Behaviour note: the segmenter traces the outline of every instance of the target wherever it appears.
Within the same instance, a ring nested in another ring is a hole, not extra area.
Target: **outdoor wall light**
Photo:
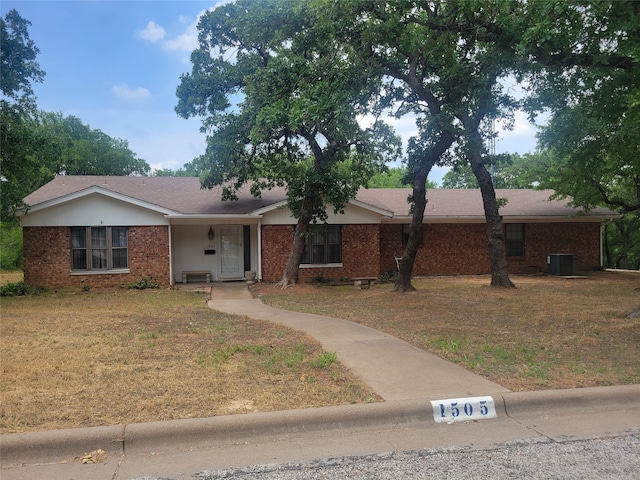
[[[208,232],[208,239],[211,241],[213,241],[214,237],[214,232],[211,226]]]

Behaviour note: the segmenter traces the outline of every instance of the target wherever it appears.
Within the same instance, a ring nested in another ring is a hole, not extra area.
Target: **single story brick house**
[[[260,199],[242,191],[238,201],[221,201],[221,188],[202,189],[198,178],[157,177],[58,176],[53,180],[24,199],[30,209],[21,217],[24,241],[24,276],[26,285],[51,287],[112,286],[132,283],[146,277],[166,286],[185,281],[220,281],[244,279],[250,271],[263,281],[279,281],[288,257],[296,222],[286,205],[284,188],[265,191]],[[330,214],[326,223],[318,226],[309,238],[300,270],[300,281],[307,281],[320,276],[333,279],[370,276],[375,277],[396,269],[395,257],[403,254],[411,220],[408,189],[362,189],[341,215]],[[576,271],[601,266],[601,222],[616,215],[612,211],[598,208],[585,213],[568,206],[566,201],[549,201],[550,191],[522,190],[497,190],[497,196],[508,202],[501,209],[505,230],[509,267],[512,273],[547,272],[549,254],[571,254]],[[422,243],[415,264],[414,275],[489,274],[485,219],[479,190],[428,190]]]

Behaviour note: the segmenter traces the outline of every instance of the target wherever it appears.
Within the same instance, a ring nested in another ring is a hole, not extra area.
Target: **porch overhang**
[[[262,219],[262,215],[256,214],[244,214],[240,215],[220,214],[170,214],[163,217],[171,221],[191,222],[198,223],[205,221],[213,221],[216,223],[223,223],[227,222],[232,223],[241,223],[249,220],[253,223],[256,223]]]

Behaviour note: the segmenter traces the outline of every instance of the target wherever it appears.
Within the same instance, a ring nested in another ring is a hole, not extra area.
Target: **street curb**
[[[232,444],[250,440],[271,439],[280,436],[293,436],[311,432],[355,429],[365,427],[385,427],[410,424],[429,420],[432,416],[430,403],[419,400],[414,400],[303,409],[215,417],[129,425],[126,430],[125,439],[126,454],[154,451],[183,450]]]
[[[368,428],[403,428],[422,423],[423,427],[431,424],[435,428],[443,428],[434,422],[430,400],[414,399],[398,401],[233,415],[216,417],[61,430],[0,435],[0,457],[2,466],[58,462],[79,457],[93,450],[103,449],[110,457],[143,453],[200,449],[246,442],[334,430],[352,430]],[[577,413],[605,411],[615,406],[620,409],[640,408],[640,385],[594,387],[578,389],[501,393],[493,395],[498,416],[516,419]]]
[[[621,386],[593,387],[559,390],[549,390],[522,392],[512,392],[500,394],[504,402],[506,416],[511,417],[522,417],[560,415],[564,412],[582,413],[606,410],[614,406],[622,408],[629,408],[640,406],[640,385],[625,385]]]
[[[0,435],[0,462],[2,466],[59,462],[65,460],[69,460],[98,449],[103,449],[110,457],[123,455],[125,436],[125,425],[116,425],[114,426],[106,426],[33,432],[21,434],[10,434]]]

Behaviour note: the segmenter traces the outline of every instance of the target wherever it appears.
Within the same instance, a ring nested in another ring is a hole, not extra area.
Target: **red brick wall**
[[[424,224],[423,229],[423,242],[419,248],[414,267],[414,275],[443,275],[488,273],[490,269],[487,250],[486,229],[485,224]],[[383,248],[381,258],[381,272],[396,271],[395,256],[402,256],[406,246],[402,244],[401,225],[396,224],[390,225],[381,225],[381,235]]]
[[[261,241],[262,280],[269,282],[276,282],[281,280],[290,251],[293,239],[294,230],[292,225],[267,225],[261,227],[262,243]]]
[[[86,285],[90,287],[113,287],[134,282],[146,277],[152,278],[165,287],[169,285],[169,235],[167,226],[144,226],[140,227],[129,227],[129,273],[115,274],[71,274],[70,243],[70,227],[23,227],[24,255],[24,277],[26,286],[42,286],[50,288],[80,288]]]
[[[318,276],[335,280],[348,277],[363,276],[377,277],[380,273],[379,264],[380,239],[378,225],[370,224],[361,225],[342,225],[342,267],[299,268],[299,281],[306,282]],[[281,280],[289,255],[293,239],[293,225],[267,225],[262,227],[262,280],[270,282],[275,282]]]
[[[547,256],[551,253],[566,253],[573,254],[574,271],[588,270],[601,266],[600,259],[600,223],[595,222],[571,223],[524,224],[525,246],[525,257],[521,259],[509,259],[510,270],[515,273],[529,273],[540,269],[544,271],[548,271]]]
[[[70,254],[70,228],[50,227],[23,227],[24,268],[24,280],[26,286],[41,286],[52,287],[69,285],[69,275],[71,263]]]
[[[427,275],[478,274],[490,272],[488,256],[485,224],[425,224],[423,234],[423,243],[419,249],[414,268],[414,275]],[[532,223],[524,225],[525,245],[525,256],[521,258],[509,258],[509,268],[512,273],[532,273],[548,271],[547,256],[551,253],[570,253],[574,255],[574,271],[586,270],[600,266],[600,223],[575,223],[556,223],[542,224]],[[405,248],[402,244],[401,225],[387,225],[381,225],[381,246],[380,271],[385,273],[396,269],[394,256],[402,256]]]
[[[129,227],[129,274],[104,274],[72,275],[70,271],[70,229],[66,227],[24,227],[24,268],[25,282],[28,286],[63,287],[113,287],[137,281],[144,277],[152,277],[163,286],[169,286],[169,235],[167,226]],[[490,273],[486,237],[486,226],[482,224],[426,224],[414,271],[414,275],[442,275]],[[401,225],[342,225],[342,267],[328,268],[300,268],[299,281],[308,281],[319,276],[336,280],[344,277],[365,276],[376,276],[396,269],[394,255],[401,256],[404,251],[401,234]],[[575,223],[525,224],[525,257],[508,259],[511,273],[530,273],[547,270],[547,254],[552,253],[573,253],[575,272],[600,266],[600,223]],[[289,254],[293,237],[293,227],[289,225],[268,225],[262,227],[262,280],[274,282],[281,279]]]
[[[144,226],[142,227],[129,227],[129,253],[130,281],[138,280],[144,277],[151,277],[163,286],[170,286],[169,226]]]

